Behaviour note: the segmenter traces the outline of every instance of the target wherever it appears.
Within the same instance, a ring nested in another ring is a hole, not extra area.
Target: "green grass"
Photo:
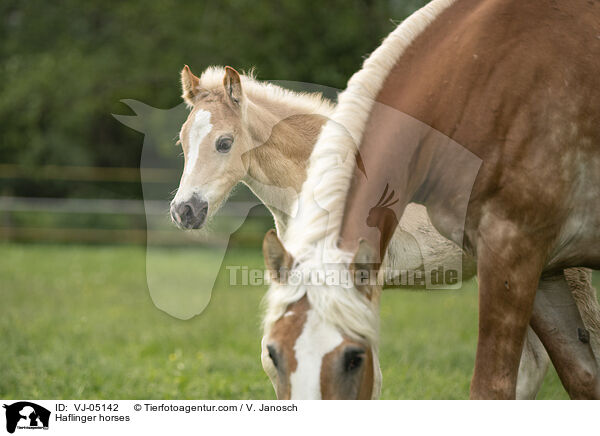
[[[0,250],[0,397],[38,399],[274,399],[274,392],[260,365],[260,303],[265,287],[228,287],[228,272],[222,268],[209,305],[201,315],[186,321],[176,319],[157,309],[150,299],[145,276],[145,251],[138,247],[106,247],[3,244]],[[467,399],[475,352],[477,295],[474,283],[469,282],[462,291],[385,291],[382,300],[381,364],[383,372],[383,399]],[[260,251],[236,249],[227,255],[224,263],[262,267]],[[552,370],[548,375],[539,398],[568,398]],[[159,254],[168,262],[184,254],[166,250]]]

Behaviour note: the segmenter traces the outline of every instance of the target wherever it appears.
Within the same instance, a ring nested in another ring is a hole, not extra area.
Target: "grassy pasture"
[[[228,286],[228,272],[222,267],[210,304],[201,315],[186,321],[176,319],[157,309],[151,301],[146,283],[144,248],[128,246],[112,247],[3,244],[0,250],[0,397],[38,399],[274,399],[274,392],[260,365],[260,303],[265,287]],[[461,291],[385,291],[382,300],[381,364],[384,378],[382,399],[467,399],[475,349],[477,296],[475,282],[468,282]],[[224,265],[263,266],[259,250],[234,249],[227,254]],[[562,399],[566,396],[553,370],[548,374],[539,398]],[[165,249],[160,255],[168,262],[178,253]]]

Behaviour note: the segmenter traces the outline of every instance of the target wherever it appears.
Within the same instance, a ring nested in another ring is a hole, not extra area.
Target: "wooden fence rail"
[[[191,239],[168,223],[169,200],[108,199],[19,197],[0,195],[0,241],[38,241],[100,243],[146,243],[147,237],[146,228],[139,228],[140,219],[132,220],[139,225],[125,228],[76,227],[72,225],[60,226],[49,224],[37,225],[35,220],[14,220],[15,214],[78,214],[111,216],[123,215],[152,217],[165,216],[164,227],[152,230],[152,241],[167,245],[188,245]],[[94,182],[141,183],[140,168],[127,168],[48,165],[34,168],[12,164],[0,164],[0,179],[61,180]],[[179,172],[172,169],[162,168],[143,168],[144,183],[171,184],[179,177]],[[229,216],[242,216],[256,203],[241,201],[229,201],[227,207]],[[268,215],[268,211],[264,210],[255,211],[254,215]],[[214,240],[221,239],[224,235],[214,234]],[[211,236],[204,238],[210,243]],[[54,220],[41,220],[46,223]]]

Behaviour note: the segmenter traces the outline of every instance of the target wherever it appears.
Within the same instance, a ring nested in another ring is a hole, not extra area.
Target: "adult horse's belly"
[[[600,270],[600,153],[592,149],[586,151],[580,151],[566,160],[567,170],[573,179],[569,198],[565,198],[568,213],[560,232],[546,268],[553,269],[570,266],[584,266]]]

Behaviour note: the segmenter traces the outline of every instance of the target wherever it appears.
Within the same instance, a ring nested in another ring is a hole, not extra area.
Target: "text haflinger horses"
[[[308,158],[321,127],[333,111],[333,107],[318,96],[298,94],[243,76],[238,79],[233,69],[210,68],[198,78],[186,67],[182,72],[184,97],[193,110],[179,136],[183,146],[186,167],[178,194],[173,202],[173,215],[187,204],[186,195],[195,195],[208,203],[208,216],[212,215],[228,195],[232,187],[239,182],[247,183],[272,212],[279,232],[284,233],[290,215],[294,215],[296,196],[304,180]],[[387,270],[423,270],[428,265],[452,265],[462,258],[462,253],[458,246],[441,236],[430,223],[424,207],[411,203],[404,214],[388,251],[390,255],[386,257]],[[548,365],[548,357],[534,333],[530,329],[523,355],[519,380],[520,398],[533,398],[539,389]],[[593,314],[597,307],[595,292],[589,281],[589,272],[581,271],[581,277],[574,271],[571,286],[587,311],[589,321],[593,322]],[[219,140],[224,133],[234,142],[226,153],[217,149]],[[193,226],[198,216],[174,217],[182,227]],[[227,95],[229,91],[225,84],[239,81],[235,103]],[[463,278],[468,280],[474,273],[471,259],[465,258]],[[267,371],[272,365],[265,345],[263,359]],[[194,132],[208,130],[210,134],[198,141]],[[242,100],[245,104],[245,111],[251,112],[242,118],[239,105]],[[249,140],[257,130],[263,132],[260,138]],[[202,214],[201,219],[207,219],[206,214]]]
[[[376,397],[379,386],[377,352],[379,286],[355,284],[349,288],[318,283],[290,284],[285,278],[327,270],[333,263],[351,271],[378,271],[399,219],[410,201],[424,204],[435,229],[476,258],[479,283],[479,336],[470,398],[515,398],[519,362],[528,325],[538,334],[571,398],[600,398],[600,373],[584,324],[568,284],[570,267],[600,267],[600,39],[600,9],[588,2],[559,3],[486,0],[435,0],[404,21],[365,62],[363,69],[353,76],[315,146],[301,192],[297,215],[288,222],[282,245],[273,233],[266,235],[264,247],[266,262],[277,278],[267,297],[263,359],[280,398],[337,398]],[[396,198],[385,198],[394,213],[369,214],[389,189]],[[359,144],[361,163],[345,157]],[[478,158],[482,165],[473,173]]]

